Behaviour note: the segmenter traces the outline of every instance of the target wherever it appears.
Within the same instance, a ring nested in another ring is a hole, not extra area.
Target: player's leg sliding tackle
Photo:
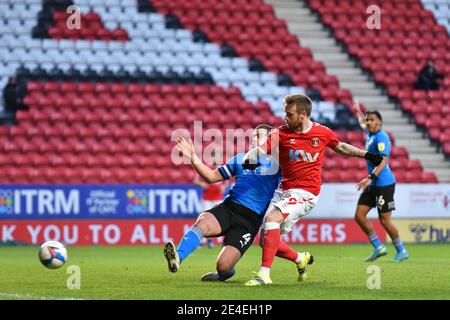
[[[204,236],[204,232],[201,228],[196,225],[194,225],[191,229],[187,230],[183,238],[180,242],[177,249],[172,241],[166,242],[164,249],[164,254],[168,263],[169,271],[174,273],[178,271],[183,260],[185,260],[200,244],[201,240]]]
[[[204,228],[211,234],[211,225],[203,221],[196,224],[185,233],[177,248],[172,241],[166,242],[164,249],[164,254],[168,263],[168,267],[170,272],[174,273],[178,271],[182,262],[197,248],[198,248],[205,234]],[[203,281],[225,281],[232,277],[235,273],[235,265],[242,255],[236,248],[229,246],[224,246],[218,258],[217,265],[217,272],[211,272],[204,275],[201,279]],[[212,232],[214,234],[221,233],[217,230]],[[204,217],[206,221],[208,217]]]
[[[220,272],[222,273],[216,272],[209,272],[202,276],[201,281],[225,281],[232,277],[235,273],[235,269],[234,267],[231,271],[225,272]]]
[[[174,273],[178,271],[180,266],[180,261],[179,256],[177,252],[175,244],[171,241],[170,241],[165,244],[164,249],[164,254],[168,263],[168,268],[170,272]]]
[[[233,277],[236,272],[235,267],[237,263],[241,258],[243,253],[231,243],[228,243],[230,239],[224,238],[224,244],[216,262],[216,272],[210,272],[202,276],[201,281],[225,281]]]

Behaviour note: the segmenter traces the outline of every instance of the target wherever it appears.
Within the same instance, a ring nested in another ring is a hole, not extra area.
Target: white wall
[[[393,214],[393,218],[450,218],[450,184],[397,184],[394,198],[396,205],[396,209]],[[353,218],[355,210],[360,193],[356,189],[356,184],[337,184],[332,183],[323,185],[318,204],[309,215],[305,217],[310,219],[325,218]],[[372,209],[368,216],[376,219],[377,215],[376,209]]]

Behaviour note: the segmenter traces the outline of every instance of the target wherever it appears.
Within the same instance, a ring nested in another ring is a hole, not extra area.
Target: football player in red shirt
[[[278,159],[282,170],[282,179],[281,184],[282,194],[279,201],[274,204],[274,208],[266,214],[264,229],[262,264],[260,269],[250,281],[246,282],[245,286],[258,286],[272,283],[270,276],[270,269],[281,243],[286,251],[285,244],[280,241],[280,236],[291,231],[296,222],[311,211],[317,203],[321,187],[321,172],[326,146],[343,156],[364,158],[376,165],[382,162],[382,157],[339,141],[332,130],[318,123],[311,121],[312,102],[309,97],[302,94],[288,95],[284,98],[285,111],[285,125],[273,130],[265,143],[247,153],[243,161],[249,167],[258,167],[257,159],[260,153],[272,154],[274,159]],[[299,273],[299,280],[303,280],[307,265],[312,263],[313,257],[306,251],[297,266]],[[295,250],[288,248],[292,253],[294,255]]]

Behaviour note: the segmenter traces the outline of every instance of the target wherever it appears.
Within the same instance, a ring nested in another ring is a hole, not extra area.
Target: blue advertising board
[[[194,185],[161,185],[156,185],[0,185],[0,219],[39,219],[90,218],[95,219],[104,218],[108,219],[125,218],[195,218],[201,211],[201,188]]]

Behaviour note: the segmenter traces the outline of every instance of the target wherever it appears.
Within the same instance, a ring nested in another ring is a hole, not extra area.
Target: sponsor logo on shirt
[[[296,150],[290,149],[289,152],[289,156],[291,161],[299,161],[303,160],[305,162],[315,162],[318,158],[320,153],[318,152],[313,154],[308,152],[306,152],[303,150]]]
[[[320,143],[320,139],[318,138],[312,138],[311,141],[311,145],[314,147],[318,147]]]

